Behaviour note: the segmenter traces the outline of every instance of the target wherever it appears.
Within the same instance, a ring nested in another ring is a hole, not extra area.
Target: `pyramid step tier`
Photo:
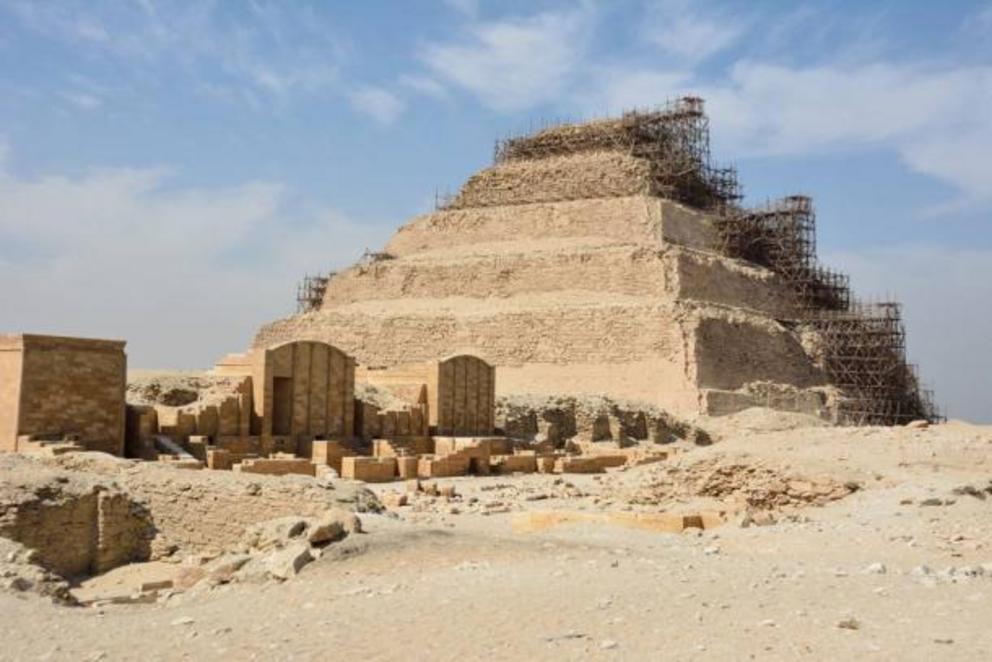
[[[356,265],[336,275],[329,283],[321,305],[324,310],[367,300],[442,299],[452,297],[503,299],[517,295],[582,290],[593,296],[627,295],[669,300],[692,300],[738,306],[778,317],[787,317],[791,308],[783,282],[771,271],[710,253],[671,245],[662,246],[610,243],[591,246],[583,240],[545,242],[495,242],[473,246],[471,251],[431,252],[412,255],[408,257]]]
[[[469,351],[498,367],[497,394],[521,392],[554,394],[608,392],[669,407],[674,411],[694,411],[698,406],[699,388],[734,390],[756,379],[806,388],[824,383],[822,374],[812,365],[795,335],[768,317],[710,305],[659,302],[639,297],[615,297],[610,301],[590,300],[575,293],[564,300],[552,294],[514,298],[503,307],[482,301],[470,306],[465,299],[404,301],[402,311],[389,301],[372,301],[284,319],[265,326],[254,339],[259,348],[290,339],[317,340],[333,344],[366,365],[401,365]]]

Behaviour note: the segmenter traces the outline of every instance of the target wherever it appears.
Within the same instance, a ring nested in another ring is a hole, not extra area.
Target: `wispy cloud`
[[[342,37],[320,16],[304,9],[281,4],[254,2],[247,16],[238,18],[224,17],[213,3],[160,6],[151,0],[138,3],[94,6],[90,4],[15,2],[5,5],[23,26],[51,38],[116,59],[121,66],[133,70],[150,70],[160,75],[164,67],[170,67],[214,86],[244,87],[277,103],[286,103],[298,94],[312,94],[332,88],[339,79],[339,62],[345,49]]]
[[[683,61],[694,63],[702,61],[733,46],[748,29],[749,18],[741,15],[712,9],[704,12],[700,4],[685,0],[666,0],[654,4],[649,8],[647,20],[643,28],[645,38],[657,46],[665,53]]]
[[[992,204],[992,169],[985,167],[992,149],[992,114],[978,110],[992,107],[992,67],[942,67],[872,63],[860,65],[825,65],[801,68],[745,60],[734,65],[723,79],[704,80],[692,72],[607,70],[599,73],[592,108],[620,109],[653,104],[666,97],[691,92],[705,97],[723,151],[739,157],[808,155],[826,151],[837,152],[880,147],[893,150],[910,169],[935,178],[958,190],[958,197],[924,214]]]
[[[479,0],[444,0],[444,3],[452,9],[463,14],[474,17],[478,14],[479,8]]]
[[[98,108],[102,105],[102,99],[96,96],[90,94],[73,92],[63,92],[62,97],[74,107],[84,110],[94,110]]]
[[[276,183],[257,181],[219,188],[174,187],[165,169],[129,169],[100,170],[73,177],[50,175],[31,179],[16,177],[5,168],[0,143],[0,268],[0,329],[128,338],[132,366],[206,367],[221,354],[243,348],[260,323],[292,311],[293,282],[305,271],[324,270],[353,261],[363,247],[385,239],[385,229],[363,225],[332,209],[302,210],[289,189]]]
[[[487,106],[502,111],[518,111],[554,100],[579,73],[594,12],[585,4],[578,9],[565,12],[548,12],[524,18],[513,18],[488,22],[471,22],[457,39],[449,42],[427,44],[420,54],[422,60],[436,76],[475,95]]]
[[[404,74],[400,77],[398,82],[402,86],[420,94],[440,100],[448,100],[450,96],[445,86],[429,76]]]
[[[356,110],[369,115],[382,124],[388,125],[396,121],[405,108],[404,102],[392,92],[376,86],[363,86],[352,91],[348,95],[349,101]]]
[[[992,108],[992,67],[942,67],[880,63],[802,68],[743,62],[734,67],[725,81],[696,85],[709,102],[713,117],[733,152],[745,155],[799,155],[824,150],[844,150],[866,146],[891,148],[913,170],[936,178],[960,190],[959,204],[983,204],[992,202],[992,171],[982,166],[992,148],[992,114],[980,112],[980,108]]]

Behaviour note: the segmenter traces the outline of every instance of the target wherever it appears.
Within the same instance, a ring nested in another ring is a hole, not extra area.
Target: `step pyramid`
[[[368,254],[350,268],[320,280],[298,314],[263,326],[253,340],[256,348],[290,340],[318,340],[335,345],[366,366],[385,366],[435,360],[462,353],[479,356],[497,367],[497,394],[598,395],[650,403],[681,415],[729,413],[757,404],[835,417],[843,397],[810,339],[810,329],[796,323],[802,309],[789,273],[745,255],[745,238],[733,236],[736,252],[728,250],[727,220],[741,216],[735,172],[713,166],[709,157],[707,120],[700,99],[686,97],[655,111],[627,113],[619,118],[553,127],[498,143],[495,164],[473,175],[453,199],[400,227],[382,251]]]

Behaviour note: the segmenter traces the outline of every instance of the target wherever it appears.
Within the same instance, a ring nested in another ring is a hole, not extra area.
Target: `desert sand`
[[[771,659],[984,660],[992,655],[992,428],[953,422],[922,428],[831,428],[803,416],[754,409],[704,423],[718,441],[706,447],[677,444],[668,460],[596,475],[524,475],[439,479],[438,486],[455,486],[454,498],[416,493],[380,514],[361,514],[364,533],[350,535],[286,582],[233,583],[162,594],[154,603],[67,607],[32,593],[0,593],[2,658],[14,660],[183,659],[553,660],[606,659]],[[123,566],[73,589],[78,598],[106,594],[135,583],[175,576],[180,564],[159,563]],[[723,520],[706,529],[669,530],[670,518],[703,512]],[[403,482],[371,486],[388,505],[407,489]]]

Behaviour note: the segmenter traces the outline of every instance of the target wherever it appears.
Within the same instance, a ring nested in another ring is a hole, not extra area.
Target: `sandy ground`
[[[923,430],[796,428],[787,420],[778,425],[752,425],[746,416],[722,424],[723,440],[707,448],[685,449],[666,462],[598,476],[528,476],[452,479],[461,496],[452,501],[420,497],[389,515],[363,516],[367,533],[351,537],[285,584],[235,585],[175,596],[156,604],[66,608],[33,596],[0,595],[0,659],[194,659],[538,660],[759,659],[992,660],[992,488],[992,428],[952,423]],[[751,467],[754,476],[782,475],[790,480],[827,480],[858,487],[852,494],[819,506],[778,508],[774,525],[741,527],[737,515],[721,527],[677,533],[629,527],[623,513],[739,511],[742,499],[762,500],[768,480],[721,495],[698,495],[676,487],[705,479],[719,466]],[[589,520],[533,527],[535,512]],[[101,580],[126,583],[129,568]],[[382,494],[402,486],[376,486]]]

